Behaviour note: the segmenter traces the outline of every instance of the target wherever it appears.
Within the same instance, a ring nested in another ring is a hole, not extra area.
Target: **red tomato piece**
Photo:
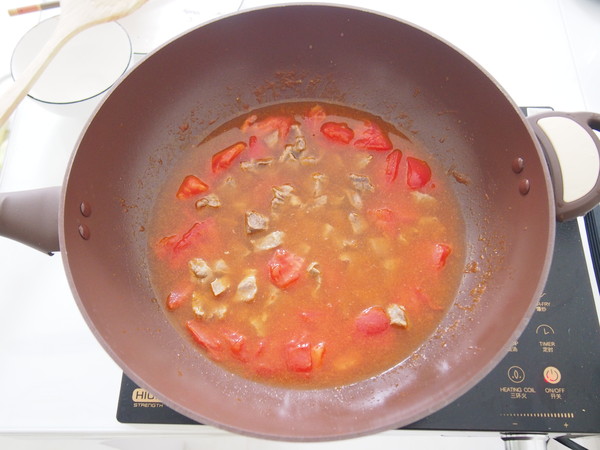
[[[401,150],[395,149],[387,155],[386,160],[385,178],[387,183],[392,183],[397,177],[399,166],[402,156]]]
[[[428,306],[431,309],[435,311],[440,311],[445,309],[432,299],[430,295],[425,292],[419,287],[414,290],[414,292],[416,299],[419,304]]]
[[[378,125],[370,121],[365,121],[365,128],[360,133],[354,142],[354,146],[364,149],[382,151],[391,150],[393,146],[386,133],[383,132]]]
[[[185,294],[181,292],[177,292],[173,291],[168,294],[167,298],[166,305],[169,310],[175,310],[177,309],[185,302],[186,298],[186,294]]]
[[[312,370],[312,350],[311,345],[309,342],[302,340],[292,340],[285,346],[285,358],[287,369],[297,372],[308,372]]]
[[[268,156],[269,150],[267,146],[264,141],[256,136],[252,135],[249,139],[248,144],[247,159],[259,159],[264,158]]]
[[[173,251],[177,253],[187,248],[201,240],[204,237],[212,233],[217,225],[213,217],[203,221],[194,223],[189,230],[185,232],[181,238],[177,241],[173,247]]]
[[[390,326],[390,320],[387,314],[382,307],[374,306],[364,310],[356,317],[355,322],[356,329],[361,333],[367,336],[371,336],[385,332]]]
[[[283,116],[271,116],[255,123],[256,130],[263,136],[277,130],[279,138],[285,139],[287,136],[294,121],[293,117]]]
[[[184,178],[176,194],[177,199],[186,199],[201,193],[208,190],[209,186],[197,177],[193,175],[189,175]]]
[[[396,222],[397,222],[395,213],[391,209],[387,208],[376,208],[367,210],[367,215],[379,230],[388,233],[393,233],[396,228]]]
[[[282,289],[286,288],[298,280],[301,274],[304,263],[304,258],[298,256],[283,249],[276,249],[268,263],[270,278],[273,284]]]
[[[446,261],[452,250],[451,247],[446,244],[442,243],[437,243],[434,245],[433,256],[433,264],[436,269],[440,269],[444,267],[446,263]]]
[[[177,235],[169,235],[159,240],[158,244],[158,248],[167,248],[171,249],[175,246],[178,241]]]
[[[243,361],[247,361],[249,355],[245,352],[246,348],[246,344],[247,340],[245,336],[237,332],[233,331],[227,331],[223,333],[224,339],[229,345],[230,350],[235,357]]]
[[[245,142],[238,142],[213,155],[212,160],[212,172],[216,174],[221,172],[229,168],[233,162],[239,155],[247,146]]]
[[[354,137],[354,132],[346,123],[342,122],[325,122],[320,129],[323,134],[330,140],[338,143],[347,144],[351,142]]]
[[[218,360],[222,359],[224,347],[221,339],[204,326],[203,321],[194,319],[186,322],[186,326],[192,335],[192,336],[197,343],[204,348],[213,359]]]
[[[394,214],[391,209],[387,208],[378,208],[374,209],[369,209],[366,213],[376,221],[380,221],[388,223],[393,222]]]
[[[415,189],[420,188],[424,186],[430,181],[432,173],[430,167],[426,162],[416,158],[411,157],[407,157],[407,163],[408,167],[407,176],[407,184],[410,188]]]

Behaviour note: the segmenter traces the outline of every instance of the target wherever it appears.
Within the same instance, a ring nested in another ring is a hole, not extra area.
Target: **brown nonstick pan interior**
[[[542,290],[548,270],[554,235],[554,212],[547,170],[537,144],[514,104],[483,71],[454,48],[418,28],[383,16],[340,7],[297,5],[251,11],[221,19],[183,35],[147,58],[112,91],[91,121],[74,156],[66,180],[62,212],[61,247],[66,269],[81,311],[100,342],[130,377],[175,409],[196,420],[246,434],[279,439],[310,440],[345,438],[409,424],[446,405],[482,378],[496,364],[523,329]],[[477,262],[478,272],[465,274],[453,307],[433,337],[413,356],[385,374],[356,384],[335,389],[291,390],[254,383],[221,370],[169,325],[153,292],[147,274],[145,229],[157,192],[186,143],[197,141],[226,120],[256,107],[288,100],[318,100],[343,104],[368,111],[412,133],[441,160],[460,199],[467,227],[467,263]],[[523,158],[525,170],[516,174],[511,165],[517,157]],[[518,183],[527,178],[531,187],[526,196],[520,192]],[[80,236],[81,227],[90,232],[87,240]],[[81,209],[82,201],[89,206],[83,215]]]

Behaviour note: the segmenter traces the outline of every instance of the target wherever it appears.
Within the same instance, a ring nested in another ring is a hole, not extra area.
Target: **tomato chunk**
[[[233,162],[239,155],[247,146],[247,144],[243,142],[238,142],[213,155],[212,160],[212,169],[213,173],[219,173],[229,168]]]
[[[370,121],[365,121],[365,128],[360,133],[357,139],[355,140],[354,145],[358,148],[381,151],[389,150],[393,148],[392,144],[386,133],[382,131],[378,125]]]
[[[312,350],[310,342],[302,340],[292,340],[285,346],[285,358],[287,369],[297,372],[308,372],[312,370]]]
[[[183,292],[179,292],[173,291],[168,294],[167,298],[166,305],[169,310],[175,310],[179,308],[185,301],[186,300],[186,296]]]
[[[401,150],[395,149],[387,155],[386,159],[385,178],[386,182],[391,183],[397,178],[398,171],[400,163],[402,156]]]
[[[432,175],[431,170],[429,166],[426,162],[416,158],[411,157],[407,157],[407,163],[408,167],[407,174],[407,184],[410,188],[415,189],[421,188],[427,184],[430,180]]]
[[[367,214],[368,218],[372,221],[377,228],[382,231],[388,233],[393,233],[396,229],[396,216],[392,210],[388,208],[383,207],[381,208],[371,209],[367,210]]]
[[[277,249],[271,258],[268,263],[270,278],[273,284],[282,289],[287,288],[299,279],[304,265],[304,258],[298,256],[283,249]]]
[[[416,302],[422,306],[426,306],[435,311],[440,311],[444,309],[441,305],[420,287],[414,288],[414,295]]]
[[[158,245],[158,249],[162,249],[166,248],[171,249],[175,246],[178,241],[178,239],[177,235],[170,235],[164,237],[159,240]]]
[[[204,348],[213,359],[218,360],[222,359],[224,347],[221,339],[213,332],[205,326],[201,320],[194,319],[186,322],[186,326],[192,335],[192,336],[197,343]]]
[[[451,247],[446,244],[442,243],[437,243],[434,245],[433,256],[433,264],[435,268],[440,269],[444,267],[446,263],[446,261],[452,250]]]
[[[346,144],[350,143],[354,137],[354,131],[344,122],[325,122],[320,129],[323,134],[330,140],[334,142]]]
[[[177,199],[186,199],[194,196],[208,190],[209,186],[197,177],[193,175],[189,175],[184,178],[176,194]]]
[[[255,128],[259,134],[264,135],[268,134],[276,130],[279,138],[285,139],[289,133],[290,130],[295,120],[291,117],[285,116],[271,116],[264,119],[254,123]]]
[[[247,156],[250,159],[256,159],[265,158],[268,154],[268,148],[262,139],[258,139],[256,135],[249,136]]]
[[[199,241],[213,231],[216,225],[214,218],[210,218],[201,222],[196,222],[184,233],[180,239],[176,241],[173,247],[173,251],[176,253],[186,249]]]
[[[361,333],[367,336],[371,336],[385,332],[390,326],[390,320],[383,308],[378,306],[374,306],[364,310],[356,317],[355,322],[356,329]]]
[[[223,331],[223,337],[225,341],[229,346],[231,353],[238,359],[243,361],[247,361],[250,356],[246,350],[247,340],[246,336],[234,331]]]

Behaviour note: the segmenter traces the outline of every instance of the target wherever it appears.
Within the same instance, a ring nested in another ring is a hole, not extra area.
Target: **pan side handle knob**
[[[600,202],[600,140],[593,130],[600,130],[600,115],[592,113],[572,113],[550,112],[529,117],[528,119],[544,151],[552,179],[558,221],[569,220],[586,213]]]
[[[36,190],[0,193],[0,235],[20,242],[50,255],[59,250],[59,210],[61,187],[50,187]]]

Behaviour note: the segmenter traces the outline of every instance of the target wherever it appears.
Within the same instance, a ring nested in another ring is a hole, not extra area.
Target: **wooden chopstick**
[[[54,8],[61,6],[59,1],[55,1],[53,2],[43,3],[39,4],[26,6],[7,10],[10,16],[14,16],[34,12]]]

